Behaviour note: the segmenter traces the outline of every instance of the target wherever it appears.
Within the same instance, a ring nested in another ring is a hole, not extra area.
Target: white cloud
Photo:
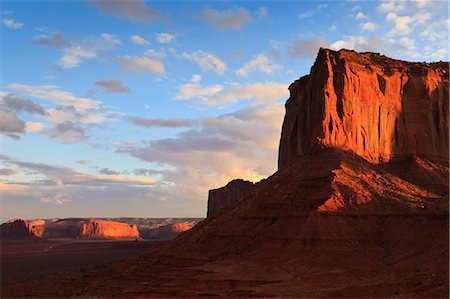
[[[394,28],[387,34],[391,36],[400,35],[407,35],[411,33],[412,29],[410,25],[413,21],[413,19],[409,16],[399,16],[396,14],[392,12],[390,12],[386,17],[386,21],[388,21],[394,23]]]
[[[259,54],[253,59],[248,62],[242,67],[236,71],[236,75],[247,77],[250,72],[259,71],[268,74],[281,69],[282,67],[279,65],[270,61],[270,60],[267,56],[263,54]]]
[[[356,19],[358,20],[363,19],[368,17],[364,14],[365,13],[360,12],[358,12],[355,16]]]
[[[367,52],[365,51],[380,52],[384,52],[384,44],[383,40],[377,37],[354,36],[348,35],[344,35],[342,40],[338,40],[331,44],[330,47],[332,50],[349,49],[354,49],[352,50]]]
[[[158,51],[154,49],[148,49],[145,53],[145,55],[152,59],[156,60],[160,60],[164,58],[167,55],[164,49],[162,49]]]
[[[170,43],[171,42],[175,40],[176,36],[172,34],[166,33],[163,32],[156,35],[156,39],[157,39],[159,43],[164,44]]]
[[[435,60],[440,60],[447,59],[448,49],[445,47],[437,48],[430,46],[425,46],[424,49],[424,54],[427,58]]]
[[[378,25],[372,22],[367,22],[363,24],[360,25],[362,25],[362,29],[366,31],[375,31],[377,29]]]
[[[58,89],[58,86],[53,85],[35,86],[13,83],[8,85],[9,88],[26,93],[31,96],[40,99],[46,100],[54,103],[58,105],[71,106],[75,108],[76,110],[81,111],[97,110],[102,107],[101,102],[88,98],[84,98],[78,97],[69,92]]]
[[[138,35],[132,35],[130,38],[130,40],[135,44],[144,46],[142,45],[148,45],[151,43],[142,37]]]
[[[414,0],[415,3],[418,8],[423,8],[431,5],[432,3],[432,1],[430,0]]]
[[[123,68],[127,71],[132,72],[143,73],[147,72],[163,74],[165,72],[165,68],[163,63],[157,60],[153,60],[146,57],[132,56],[123,56],[119,58]]]
[[[378,7],[379,10],[383,12],[400,12],[404,10],[405,10],[405,5],[406,1],[402,0],[398,0],[396,1],[382,1]]]
[[[176,97],[177,99],[190,101],[202,104],[208,106],[214,106],[227,105],[246,100],[250,100],[256,102],[275,101],[287,97],[288,93],[287,85],[273,82],[263,83],[257,83],[245,85],[241,84],[231,84],[226,86],[215,84],[217,85],[202,86],[198,77],[194,77],[189,83],[182,85]]]
[[[100,38],[88,38],[81,40],[72,40],[68,45],[63,48],[63,56],[59,60],[59,65],[64,69],[74,68],[75,67],[85,60],[97,57],[101,54],[106,50],[109,50],[114,48],[121,43],[119,39],[113,35],[107,33],[103,33]]]
[[[19,29],[23,27],[24,25],[25,24],[16,21],[12,19],[6,18],[0,18],[0,23],[1,23],[5,26],[10,29]]]
[[[225,63],[217,57],[211,54],[199,50],[191,53],[183,53],[178,56],[180,57],[188,59],[195,61],[198,65],[199,65],[201,69],[206,71],[211,70],[212,70],[219,74],[223,74],[226,71],[227,67]]]

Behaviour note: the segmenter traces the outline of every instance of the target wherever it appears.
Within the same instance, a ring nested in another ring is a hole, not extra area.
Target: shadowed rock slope
[[[431,155],[426,158],[407,154],[385,163],[373,160],[374,154],[327,142],[316,144],[309,150],[296,153],[274,175],[256,184],[250,194],[183,234],[163,248],[127,261],[81,273],[57,274],[8,287],[4,291],[6,295],[22,296],[29,295],[49,297],[85,296],[104,297],[237,297],[242,296],[263,297],[331,298],[393,297],[404,298],[448,298],[448,227],[448,158],[441,154]],[[325,63],[328,56],[351,55],[363,58],[367,55],[354,52],[321,50],[312,70]],[[448,139],[448,131],[444,130],[436,144],[445,148],[444,138]],[[324,101],[318,90],[314,101]],[[295,144],[306,139],[301,133]],[[281,144],[289,134],[283,131]],[[307,132],[307,136],[316,136],[314,132]],[[325,114],[317,115],[308,116],[322,118]],[[287,114],[293,113],[287,104]],[[427,69],[429,65],[415,64]],[[307,130],[316,130],[312,126],[307,126]],[[445,151],[439,147],[436,153]],[[448,98],[444,104],[448,108]]]

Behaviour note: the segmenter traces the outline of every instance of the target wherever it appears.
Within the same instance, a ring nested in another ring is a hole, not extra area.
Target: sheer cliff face
[[[254,184],[249,181],[245,181],[241,179],[237,179],[230,182],[225,186],[217,189],[210,190],[208,197],[208,203],[207,218],[215,217],[224,206],[232,204],[242,199],[248,195],[252,192],[254,188]]]
[[[321,48],[310,74],[299,79],[289,87],[291,95],[286,104],[286,112],[281,137],[279,155],[279,169],[283,169],[299,157],[312,152],[320,146],[330,146],[349,150],[373,163],[386,162],[396,157],[417,156],[448,159],[448,110],[449,98],[448,63],[414,63],[396,60],[374,53],[360,53],[344,50],[337,52]]]

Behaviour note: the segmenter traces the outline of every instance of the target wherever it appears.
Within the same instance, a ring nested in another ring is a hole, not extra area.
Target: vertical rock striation
[[[418,156],[430,158],[448,159],[448,108],[449,98],[448,63],[418,63],[395,60],[376,53],[358,53],[353,51],[343,50],[337,52],[326,49],[321,49],[309,75],[300,78],[289,87],[291,95],[286,104],[286,114],[284,119],[279,150],[279,169],[285,168],[300,156],[311,153],[320,146],[335,147],[352,151],[372,163],[386,162],[398,157]]]

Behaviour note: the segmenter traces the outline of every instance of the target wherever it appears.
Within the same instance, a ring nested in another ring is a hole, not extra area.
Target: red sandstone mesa
[[[448,159],[448,100],[449,96],[448,71],[448,63],[415,63],[396,60],[374,53],[357,53],[353,51],[333,51],[321,49],[310,74],[294,82],[289,88],[291,95],[286,104],[286,114],[283,125],[279,153],[279,168],[283,169],[299,157],[312,152],[320,145],[337,147],[350,150],[371,162],[386,162],[396,157],[417,156]]]
[[[124,223],[94,219],[63,219],[52,223],[47,226],[44,232],[44,237],[51,238],[68,238],[91,239],[139,239],[139,232],[137,226]]]
[[[78,274],[54,275],[4,288],[4,296],[52,296],[61,297],[80,296],[103,297],[228,297],[349,298],[375,297],[426,298],[449,298],[448,256],[449,252],[448,187],[449,172],[448,161],[448,63],[412,63],[395,60],[376,54],[342,50],[338,52],[321,49],[309,76],[303,77],[290,87],[291,95],[287,103],[280,145],[279,170],[268,178],[254,185],[253,190],[243,197],[235,196],[229,205],[160,249],[124,262]],[[234,194],[225,192],[224,199]]]

